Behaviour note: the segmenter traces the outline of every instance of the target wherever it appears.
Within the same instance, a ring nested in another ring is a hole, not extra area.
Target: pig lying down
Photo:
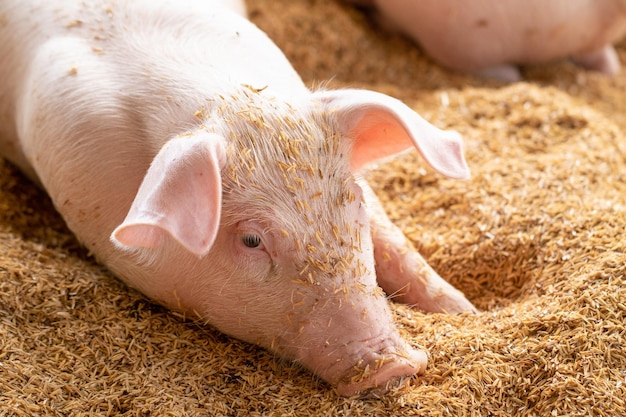
[[[309,91],[276,46],[244,16],[243,3],[232,1],[184,0],[64,0],[3,0],[0,4],[0,152],[44,188],[76,237],[123,281],[165,306],[199,317],[229,335],[260,345],[298,362],[338,388],[340,395],[381,392],[426,368],[427,353],[412,348],[398,334],[384,292],[427,311],[456,313],[476,311],[470,302],[432,270],[385,215],[369,186],[355,174],[365,164],[415,146],[430,165],[448,177],[465,178],[469,175],[458,134],[437,129],[400,102],[382,94],[363,90]]]
[[[419,43],[428,55],[440,64],[451,69],[473,72],[510,81],[520,80],[521,76],[517,64],[536,64],[569,57],[583,67],[614,76],[621,66],[612,44],[626,34],[626,0],[445,0],[344,0],[350,3],[376,8],[384,26],[400,31]]]

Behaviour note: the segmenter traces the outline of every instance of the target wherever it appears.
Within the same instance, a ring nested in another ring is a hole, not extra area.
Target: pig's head
[[[416,146],[434,168],[451,177],[468,176],[458,135],[435,128],[397,100],[381,94],[357,90],[319,91],[304,102],[290,105],[265,97],[266,93],[244,88],[241,92],[209,104],[199,114],[203,127],[169,141],[155,158],[123,223],[113,233],[112,238],[120,248],[134,248],[153,276],[167,274],[156,291],[149,283],[139,289],[168,305],[192,311],[227,334],[263,346],[300,363],[336,386],[342,396],[369,390],[384,390],[404,377],[421,372],[426,366],[426,353],[412,349],[400,338],[385,297],[376,281],[372,243],[361,191],[355,180],[354,172],[370,161]]]

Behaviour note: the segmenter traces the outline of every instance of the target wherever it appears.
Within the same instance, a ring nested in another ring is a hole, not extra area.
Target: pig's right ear
[[[117,246],[130,247],[155,248],[162,244],[169,235],[194,254],[201,256],[208,253],[216,237],[220,220],[222,191],[220,169],[225,161],[225,145],[222,136],[205,132],[197,132],[191,135],[179,137],[168,141],[156,155],[141,184],[125,220],[112,233],[111,239]]]
[[[439,129],[420,117],[417,113],[400,101],[384,94],[366,90],[352,89],[316,91],[313,97],[325,104],[336,116],[339,130],[345,135],[353,139],[351,162],[351,168],[356,171],[369,162],[395,154],[414,146],[428,163],[436,170],[449,177],[464,179],[469,178],[469,171],[464,156],[461,137],[458,133]]]

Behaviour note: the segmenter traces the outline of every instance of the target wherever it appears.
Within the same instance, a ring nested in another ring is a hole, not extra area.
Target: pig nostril
[[[394,389],[399,388],[407,383],[410,377],[423,372],[426,366],[427,356],[425,352],[421,351],[415,351],[410,356],[410,360],[407,358],[400,357],[393,361],[388,362],[371,374],[362,379],[346,378],[338,383],[337,388],[338,393],[343,396],[350,396],[357,395],[363,398],[378,397]]]
[[[407,376],[399,376],[391,378],[386,384],[380,386],[376,386],[359,391],[358,394],[359,397],[364,399],[375,398],[379,398],[394,389],[400,388],[408,383],[410,378]]]

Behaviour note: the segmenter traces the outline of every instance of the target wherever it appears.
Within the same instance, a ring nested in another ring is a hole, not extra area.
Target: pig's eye
[[[261,247],[262,243],[261,237],[259,235],[251,234],[243,234],[241,238],[244,245],[249,248],[257,248]]]

